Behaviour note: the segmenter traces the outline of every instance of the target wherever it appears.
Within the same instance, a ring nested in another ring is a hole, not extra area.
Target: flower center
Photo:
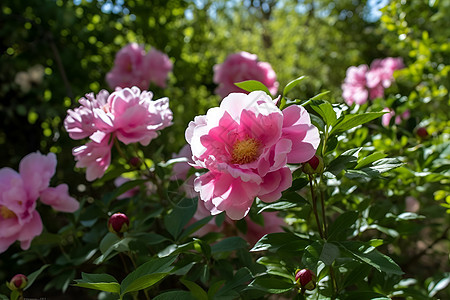
[[[16,217],[16,215],[13,211],[9,210],[6,206],[1,206],[0,204],[0,215],[1,215],[3,219],[7,219]]]
[[[257,140],[253,138],[248,138],[244,140],[238,140],[233,146],[231,163],[236,164],[245,164],[250,163],[256,160],[260,155],[259,151],[261,143]]]

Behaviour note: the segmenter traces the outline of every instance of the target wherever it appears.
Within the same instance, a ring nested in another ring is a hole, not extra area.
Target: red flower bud
[[[121,213],[115,213],[109,218],[108,223],[108,228],[110,232],[115,233],[120,235],[122,233],[128,231],[129,225],[129,220],[127,216],[125,214]]]
[[[141,160],[137,157],[132,157],[131,159],[130,157],[129,163],[131,166],[136,168],[140,167],[141,163]]]
[[[16,274],[7,285],[12,290],[21,290],[26,287],[28,283],[28,279],[25,275],[21,274]]]
[[[300,284],[301,287],[306,289],[309,290],[313,290],[316,286],[316,277],[314,273],[308,269],[304,269],[300,270],[297,270],[296,273],[295,278],[296,282]]]
[[[322,173],[324,169],[324,165],[323,160],[320,156],[314,155],[311,159],[302,165],[302,171],[307,174],[311,175],[312,174]]]
[[[419,127],[416,132],[419,137],[422,138],[427,138],[429,134],[426,128],[422,127]]]

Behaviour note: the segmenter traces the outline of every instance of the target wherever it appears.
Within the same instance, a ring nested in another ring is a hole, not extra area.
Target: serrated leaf
[[[245,81],[236,83],[233,83],[240,88],[245,90],[249,92],[258,91],[263,91],[268,95],[272,97],[272,96],[268,88],[262,83],[258,81],[254,80],[249,80]]]
[[[371,112],[367,113],[354,115],[347,115],[343,116],[337,120],[332,129],[330,133],[330,135],[337,134],[348,130],[368,122],[373,120],[385,114],[387,112]]]

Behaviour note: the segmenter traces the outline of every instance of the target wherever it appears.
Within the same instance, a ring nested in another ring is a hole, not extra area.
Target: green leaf
[[[149,287],[156,283],[167,275],[174,267],[170,265],[176,260],[177,256],[169,256],[162,258],[154,258],[138,267],[136,270],[131,273],[122,281],[121,286],[121,295],[133,291],[144,289]]]
[[[335,259],[339,257],[340,253],[338,246],[335,245],[331,243],[325,242],[323,246],[322,251],[320,255],[319,260],[329,266],[335,261]]]
[[[223,287],[217,292],[215,296],[218,297],[226,297],[229,299],[234,299],[234,297],[238,296],[240,291],[245,287],[247,286],[249,281],[253,279],[252,275],[248,269],[244,267],[237,271],[234,275],[231,280],[226,281]]]
[[[296,86],[303,80],[307,78],[306,76],[301,76],[289,82],[285,87],[283,91],[283,96],[285,96],[290,90]]]
[[[427,288],[429,297],[433,297],[440,291],[446,288],[450,283],[450,273],[446,272],[448,273],[441,274],[443,275],[438,279],[436,279],[430,282]]]
[[[368,156],[363,157],[358,163],[355,167],[355,169],[358,169],[367,165],[373,162],[386,157],[387,155],[383,153],[379,152],[374,152],[376,153],[373,153]]]
[[[348,293],[346,298],[344,299],[347,300],[359,300],[363,299],[380,300],[390,300],[392,299],[381,294],[371,291],[353,291]]]
[[[24,289],[24,291],[28,289],[34,282],[37,278],[46,268],[50,266],[50,264],[46,264],[41,267],[41,268],[27,276],[28,280],[28,284],[27,285]]]
[[[129,251],[129,243],[134,239],[130,237],[126,237],[120,240],[115,234],[111,233],[107,233],[101,242],[99,247],[103,254],[97,258],[94,262],[96,264],[100,264],[110,259],[119,253]]]
[[[328,233],[328,241],[339,240],[345,240],[346,238],[345,232],[353,225],[354,225],[358,217],[358,212],[352,211],[348,211],[339,216],[334,222],[330,225]]]
[[[166,228],[175,240],[177,240],[184,227],[191,219],[194,215],[197,209],[197,198],[191,199],[183,198],[172,211],[171,213],[165,216],[164,220],[164,224]]]
[[[272,233],[264,235],[253,247],[250,252],[264,251],[268,250],[272,252],[276,252],[280,248],[288,249],[296,252],[299,251],[304,251],[302,250],[312,242],[306,239],[301,238],[291,233],[283,232],[278,233]]]
[[[233,236],[235,237],[230,237],[226,238],[211,246],[211,253],[214,254],[220,252],[224,252],[233,251],[239,249],[245,249],[248,247],[248,243],[243,239],[241,237]]]
[[[249,289],[255,289],[263,291],[267,293],[274,294],[278,294],[282,293],[287,292],[295,288],[295,284],[286,280],[285,278],[276,276],[268,275],[263,275],[255,278],[249,285]]]
[[[94,274],[82,273],[82,280],[75,280],[76,282],[74,286],[103,291],[113,293],[120,294],[120,286],[116,279],[112,276],[108,274]]]
[[[361,242],[351,241],[340,242],[342,249],[358,260],[369,265],[373,267],[379,271],[389,274],[402,275],[404,273],[396,263],[389,257],[381,253],[373,247]]]
[[[163,293],[152,299],[154,300],[196,300],[196,299],[190,292],[181,290],[173,290],[175,291],[171,291]]]
[[[20,294],[18,290],[15,290],[11,292],[10,299],[13,300],[17,300],[19,298]]]
[[[193,297],[194,295],[195,299],[202,300],[208,300],[208,295],[204,289],[199,286],[199,285],[194,282],[184,279],[180,279],[180,280],[190,291]]]
[[[355,114],[349,115],[345,115],[339,118],[335,124],[334,125],[330,133],[330,135],[337,134],[358,126],[368,122],[381,116],[385,114],[387,112],[370,112],[368,113],[361,114],[353,115]]]
[[[398,159],[396,158],[385,158],[377,161],[373,162],[371,166],[360,170],[364,170],[368,169],[382,173],[386,172],[404,165],[405,164]]]
[[[249,92],[258,91],[263,91],[268,95],[272,97],[271,93],[270,92],[266,86],[262,83],[258,81],[254,80],[247,80],[249,81],[245,81],[236,83],[233,83],[240,88],[245,90]]]
[[[328,101],[320,100],[313,100],[310,105],[311,105],[311,108],[319,114],[328,126],[332,126],[336,121],[336,114],[332,106]]]
[[[258,212],[256,213],[260,214],[264,211],[272,211],[270,212],[277,211],[283,211],[287,210],[291,208],[302,206],[308,203],[305,199],[305,201],[293,201],[285,200],[287,201],[280,200],[282,201],[272,202],[274,203],[265,204],[265,203],[260,206],[258,204],[258,208],[262,206]]]
[[[148,181],[149,180],[143,179],[138,179],[136,180],[128,181],[124,183],[119,187],[113,191],[112,195],[109,197],[112,197],[108,200],[113,200],[117,198],[117,197],[134,188],[137,186],[141,185]]]

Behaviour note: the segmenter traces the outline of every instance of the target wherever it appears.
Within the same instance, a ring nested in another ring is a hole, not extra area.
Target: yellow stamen
[[[260,153],[260,147],[261,143],[257,140],[253,138],[248,138],[244,140],[238,140],[233,146],[231,163],[238,164],[245,164],[250,163],[254,161],[259,157]]]
[[[1,215],[3,219],[7,219],[16,217],[16,215],[13,211],[9,210],[6,206],[0,206],[0,215]]]

